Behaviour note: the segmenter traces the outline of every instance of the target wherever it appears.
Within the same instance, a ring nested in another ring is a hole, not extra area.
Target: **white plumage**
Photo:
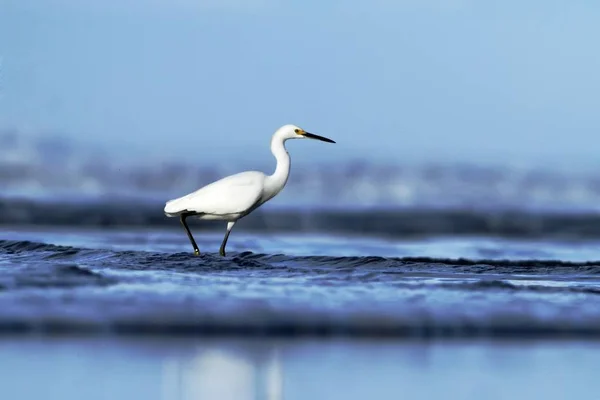
[[[275,172],[270,176],[258,171],[248,171],[229,176],[207,185],[187,195],[168,201],[163,210],[168,217],[179,216],[196,255],[200,254],[198,247],[186,222],[186,218],[191,217],[208,220],[223,220],[228,222],[226,233],[220,248],[220,254],[225,256],[225,248],[230,232],[237,220],[247,215],[255,209],[278,194],[284,187],[289,176],[290,166],[290,158],[285,148],[285,142],[290,139],[315,139],[335,144],[333,140],[307,132],[295,125],[284,125],[275,132],[271,141],[271,150],[277,161]]]
[[[264,173],[256,171],[248,171],[226,177],[201,188],[194,192],[179,198],[167,202],[164,211],[170,217],[176,216],[187,211],[202,214],[202,219],[221,219],[226,220],[238,217],[258,203],[263,196],[264,181],[266,177]]]

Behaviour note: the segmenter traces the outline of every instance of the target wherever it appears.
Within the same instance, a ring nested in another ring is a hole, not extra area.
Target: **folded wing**
[[[164,209],[165,214],[169,216],[174,216],[186,212],[190,212],[213,215],[223,215],[243,213],[251,208],[261,199],[263,192],[263,188],[265,175],[261,172],[253,171],[248,171],[226,177],[201,188],[194,192],[182,197],[167,202]]]

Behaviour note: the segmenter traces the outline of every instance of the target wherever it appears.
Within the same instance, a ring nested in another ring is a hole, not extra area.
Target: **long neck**
[[[271,142],[271,150],[277,162],[275,172],[271,175],[267,176],[266,181],[266,189],[270,192],[269,195],[272,196],[276,195],[285,185],[289,176],[291,160],[289,155],[282,140],[274,136]]]

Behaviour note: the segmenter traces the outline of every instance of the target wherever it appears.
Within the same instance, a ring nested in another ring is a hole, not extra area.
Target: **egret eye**
[[[298,134],[300,133],[300,130],[299,129],[295,129],[295,133]]]

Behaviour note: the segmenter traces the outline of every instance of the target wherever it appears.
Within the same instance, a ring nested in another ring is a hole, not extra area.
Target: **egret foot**
[[[194,249],[194,255],[199,256],[200,254],[200,253],[199,249]]]

